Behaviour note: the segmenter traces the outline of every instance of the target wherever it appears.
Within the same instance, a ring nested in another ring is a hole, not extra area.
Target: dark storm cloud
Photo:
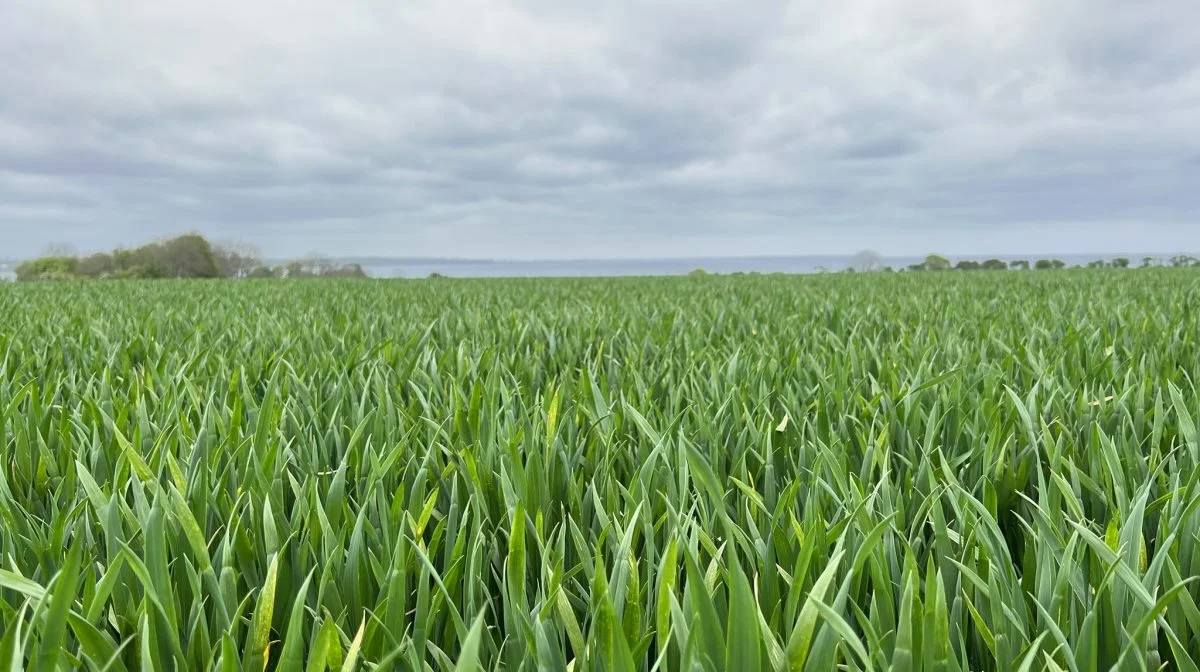
[[[1186,0],[1151,3],[855,0],[840,4],[726,0],[581,3],[540,0],[455,0],[451,2],[234,2],[13,0],[0,27],[0,133],[0,256],[33,254],[51,240],[97,249],[192,229],[260,244],[276,255],[329,253],[500,257],[819,253],[871,247],[894,252],[1015,252],[1200,248],[1200,161],[1200,5]]]

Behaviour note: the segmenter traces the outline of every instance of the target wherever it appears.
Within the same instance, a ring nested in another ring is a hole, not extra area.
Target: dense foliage
[[[38,258],[24,262],[16,268],[17,279],[23,281],[58,280],[91,277],[96,278],[210,278],[222,276],[221,269],[209,241],[197,234],[188,234],[160,242],[156,242],[132,249],[117,249],[110,253],[98,253],[83,258],[61,255]]]
[[[31,284],[0,288],[0,665],[66,669],[797,670],[1196,669],[1200,658],[1200,488],[1197,379],[1200,375],[1200,276],[1192,270],[1137,272],[883,274],[582,280],[209,283],[192,281]]]
[[[109,252],[100,252],[81,257],[74,253],[71,245],[55,245],[51,254],[22,262],[16,268],[15,277],[20,281],[38,281],[92,279],[234,278],[325,277],[365,277],[367,273],[357,264],[341,264],[324,257],[315,256],[272,267],[264,263],[258,250],[251,245],[226,242],[214,244],[199,234],[187,234],[130,249],[119,248]]]

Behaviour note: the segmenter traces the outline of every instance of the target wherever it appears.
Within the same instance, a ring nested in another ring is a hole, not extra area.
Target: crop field
[[[0,670],[874,670],[1198,670],[1200,658],[1200,273],[1192,270],[1129,270],[473,281],[111,281],[0,285]]]

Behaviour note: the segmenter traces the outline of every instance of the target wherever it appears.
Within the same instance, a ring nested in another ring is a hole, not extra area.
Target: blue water
[[[763,273],[812,273],[842,271],[851,266],[853,255],[824,256],[750,257],[739,258],[727,257],[658,259],[547,261],[400,260],[372,259],[359,261],[368,274],[376,278],[424,278],[435,272],[450,277],[541,277],[638,276],[683,275],[701,268],[710,273],[758,272]],[[979,255],[952,257],[953,262],[964,260],[982,261],[989,258],[998,258],[1008,261],[1023,259],[1032,262],[1039,258],[1055,258],[1063,260],[1068,266],[1083,265],[1096,259],[1112,259],[1104,255],[1027,255],[999,256]],[[898,270],[923,261],[923,256],[883,257],[883,264]],[[1113,255],[1129,257],[1132,265],[1138,265],[1143,255]]]

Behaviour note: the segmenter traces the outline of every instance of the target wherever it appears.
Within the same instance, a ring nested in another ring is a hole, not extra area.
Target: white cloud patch
[[[347,1],[9,0],[0,36],[0,256],[34,254],[49,241],[68,240],[87,250],[190,230],[257,243],[279,256],[306,253],[530,257],[848,252],[864,246],[896,253],[945,252],[1198,251],[1200,242],[1200,68],[1200,5],[1192,1],[1040,0],[850,0],[835,4],[770,0],[616,0],[604,3],[544,0]]]

